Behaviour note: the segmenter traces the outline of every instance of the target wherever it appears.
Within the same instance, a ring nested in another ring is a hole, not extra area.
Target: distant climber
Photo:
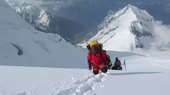
[[[93,68],[93,74],[97,75],[99,72],[100,71],[104,73],[106,73],[110,68],[112,65],[110,58],[106,53],[106,51],[102,49],[102,44],[98,43],[98,41],[96,40],[91,40],[93,41],[89,41],[87,44],[87,48],[89,51],[87,55],[88,64],[89,70],[92,70]]]
[[[121,61],[117,58],[119,57],[116,57],[115,62],[112,68],[110,69],[115,70],[122,70],[121,63]]]

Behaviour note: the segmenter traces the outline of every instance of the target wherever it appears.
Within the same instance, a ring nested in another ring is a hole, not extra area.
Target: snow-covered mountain
[[[87,36],[90,37],[97,31],[97,25],[101,23],[103,19],[106,15],[109,9],[110,10],[117,11],[117,10],[122,8],[128,4],[131,4],[146,10],[155,18],[162,21],[167,24],[169,24],[170,23],[169,19],[170,13],[168,10],[170,8],[168,4],[170,3],[170,1],[168,0],[161,1],[159,0],[149,0],[151,1],[143,0],[138,0],[140,1],[136,2],[133,0],[99,0],[101,1],[95,0],[6,0],[11,6],[13,8],[20,14],[22,18],[23,18],[28,22],[34,27],[37,29],[45,32],[58,33],[68,41],[74,44],[75,43],[80,42],[85,39],[86,40],[88,39]],[[44,14],[42,17],[42,13]]]
[[[68,43],[60,36],[56,34],[46,33],[40,32],[31,27],[28,23],[27,23],[12,9],[9,6],[4,0],[0,0],[0,14],[1,12],[0,19],[0,65],[10,65],[31,66],[35,66],[56,67],[75,67],[79,66],[80,67],[85,65],[87,64],[81,64],[79,61],[83,59],[77,59],[78,56],[85,56],[85,54],[82,49],[74,47],[69,43]],[[72,60],[74,64],[69,63],[69,60]],[[44,16],[44,12],[42,12],[42,17]]]
[[[127,6],[120,10],[116,12],[110,11],[108,15],[109,16],[106,16],[103,22],[99,26],[99,30],[95,36],[90,39],[95,39],[99,40],[99,42],[103,43],[105,49],[107,50],[126,51],[133,51],[137,49],[137,48],[141,48],[146,49],[150,48],[153,43],[155,39],[155,28],[158,27],[162,27],[162,24],[155,26],[157,23],[154,19],[147,11],[143,10],[131,5],[127,5]]]
[[[44,32],[58,34],[64,38],[66,40],[74,44],[77,41],[82,40],[81,36],[83,35],[82,32],[86,31],[85,26],[81,25],[82,24],[66,17],[60,15],[59,11],[60,7],[64,6],[65,4],[67,5],[71,5],[68,3],[73,1],[68,1],[68,2],[63,0],[59,1],[51,0],[48,1],[44,0],[37,0],[39,1],[31,0],[6,0],[10,5],[11,7],[15,9],[18,14],[24,19],[32,26],[36,29]]]

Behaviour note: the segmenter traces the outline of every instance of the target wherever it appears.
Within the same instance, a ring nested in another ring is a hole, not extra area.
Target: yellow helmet
[[[99,45],[98,41],[96,40],[92,40],[88,42],[88,46],[89,44],[91,48],[93,45]]]

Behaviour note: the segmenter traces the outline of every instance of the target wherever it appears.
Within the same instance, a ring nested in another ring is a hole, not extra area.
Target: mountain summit
[[[93,37],[90,39],[96,39],[103,43],[105,49],[108,50],[127,51],[132,51],[137,48],[147,48],[152,40],[154,28],[153,27],[154,19],[147,11],[143,10],[131,5],[127,5],[127,6],[120,10],[116,12],[110,11],[108,15],[109,16],[106,16],[104,20],[99,26],[99,32]]]

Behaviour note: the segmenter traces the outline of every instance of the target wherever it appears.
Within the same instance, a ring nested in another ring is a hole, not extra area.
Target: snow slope
[[[132,56],[122,52],[122,54],[127,56],[121,57],[121,61],[126,60],[127,66],[127,72],[123,67],[123,71],[110,71],[106,74],[102,74],[94,76],[86,69],[64,69],[54,68],[20,67],[0,66],[0,75],[1,79],[0,84],[0,95],[105,95],[103,94],[109,95],[113,95],[113,93],[117,95],[167,95],[170,93],[169,89],[170,85],[169,78],[170,80],[170,64],[169,55],[165,55],[161,57],[157,56],[148,56],[150,57],[136,55]],[[114,52],[110,53],[112,59],[114,57]]]
[[[147,11],[143,10],[131,5],[127,5],[127,6],[120,10],[116,12],[110,11],[108,15],[108,16],[105,17],[105,19],[99,27],[99,30],[95,36],[90,39],[95,39],[99,40],[99,42],[103,43],[105,49],[107,50],[126,51],[134,51],[141,48],[146,50],[150,49],[153,45],[153,43],[158,43],[154,40],[157,39],[161,40],[160,41],[164,40],[159,38],[161,37],[155,36],[156,35],[161,34],[161,31],[163,35],[164,30],[157,32],[155,32],[163,27],[165,27],[160,23],[159,25],[158,23]],[[164,36],[169,35],[168,31]],[[170,40],[168,41],[169,43],[170,41]]]
[[[94,76],[86,69],[80,69],[82,68],[86,68],[86,60],[85,51],[79,48],[76,48],[65,41],[60,36],[51,34],[42,33],[35,30],[21,19],[3,0],[1,0],[0,3],[0,61],[0,95],[102,95],[104,94],[109,95],[113,95],[114,92],[117,95],[149,95],[167,95],[170,93],[169,89],[170,85],[169,79],[170,81],[169,73],[170,75],[170,66],[169,53],[166,51],[158,52],[150,56],[143,56],[125,52],[109,52],[109,56],[110,55],[113,62],[115,57],[116,56],[120,57],[121,61],[126,60],[127,66],[127,71],[109,71],[108,74],[102,74]],[[51,68],[29,67],[17,67],[16,65],[29,66],[38,66],[59,67],[57,68]],[[3,65],[14,65],[16,66],[1,66]],[[66,67],[64,68],[58,68],[60,67]]]
[[[78,59],[76,58],[80,56],[85,57],[85,52],[83,49],[77,48],[66,42],[63,38],[56,34],[44,33],[37,31],[34,29],[27,23],[22,19],[21,19],[19,15],[15,13],[15,11],[10,8],[5,1],[1,0],[0,3],[0,14],[1,12],[0,19],[0,64],[3,65],[12,65],[17,66],[15,65],[24,66],[35,66],[56,67],[72,67],[76,68],[85,67],[83,66],[87,64],[80,63],[80,60],[84,62],[86,62],[86,60]],[[70,60],[72,60],[72,63],[70,63]]]

